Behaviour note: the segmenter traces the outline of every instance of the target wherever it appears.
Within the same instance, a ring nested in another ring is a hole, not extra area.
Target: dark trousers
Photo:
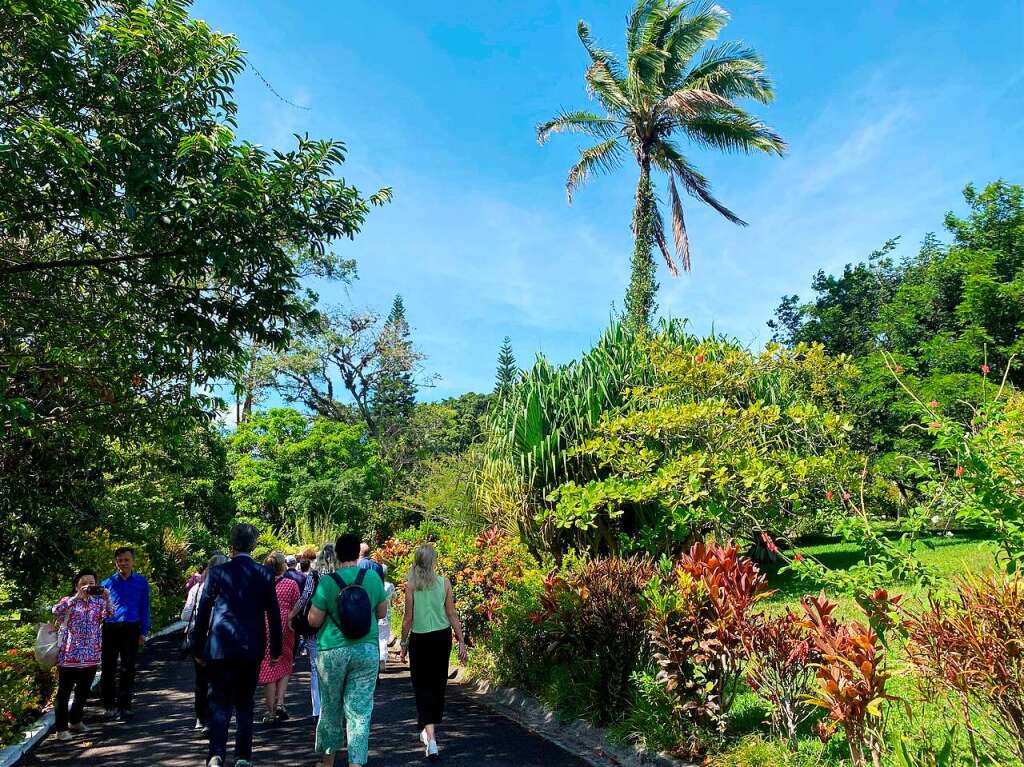
[[[451,627],[438,631],[419,634],[415,633],[411,634],[409,642],[409,657],[411,678],[417,708],[418,724],[420,729],[429,724],[440,724],[443,718],[450,657],[453,641]]]
[[[101,663],[102,670],[101,687],[104,708],[108,710],[130,710],[132,706],[139,638],[141,633],[139,623],[118,622],[103,624]]]
[[[251,760],[254,710],[255,703],[254,698],[258,682],[260,660],[213,660],[208,662],[207,671],[210,685],[209,748],[209,758],[216,756],[226,759],[228,729],[233,711],[236,719],[235,758]]]
[[[58,685],[55,709],[55,730],[59,732],[68,729],[68,724],[79,724],[82,720],[84,707],[97,671],[96,667],[62,667],[58,668]],[[74,701],[69,710],[69,702],[72,692],[74,692]]]
[[[209,673],[207,667],[194,662],[195,676],[195,688],[194,699],[195,717],[202,725],[209,725]]]

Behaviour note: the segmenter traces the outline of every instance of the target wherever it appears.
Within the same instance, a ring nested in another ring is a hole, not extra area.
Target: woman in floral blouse
[[[55,711],[55,729],[59,740],[68,740],[72,737],[69,731],[84,732],[87,728],[82,722],[84,705],[101,659],[102,622],[114,614],[109,592],[98,586],[96,573],[91,570],[82,570],[74,577],[71,593],[52,608],[59,631],[58,676],[58,687]],[[74,702],[69,712],[68,705],[73,690]]]

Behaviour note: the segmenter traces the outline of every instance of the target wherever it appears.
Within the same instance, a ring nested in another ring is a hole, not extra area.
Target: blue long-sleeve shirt
[[[134,572],[127,578],[122,577],[119,573],[115,573],[103,581],[101,585],[109,590],[114,608],[114,616],[107,619],[107,623],[128,622],[139,623],[142,636],[148,635],[150,627],[150,594],[148,580],[143,576]]]

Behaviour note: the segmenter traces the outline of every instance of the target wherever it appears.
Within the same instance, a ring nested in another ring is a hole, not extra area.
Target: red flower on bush
[[[939,407],[939,403],[938,401],[933,399],[929,403],[929,407],[933,409],[935,409]]]
[[[849,501],[851,497],[850,493],[847,491],[843,491],[842,496],[843,501]]]
[[[830,489],[826,490],[825,496],[826,500],[831,501],[833,500],[834,495],[833,490]]]
[[[762,532],[760,536],[767,549],[773,554],[778,552],[778,547],[772,539],[766,532]]]
[[[981,371],[983,376],[987,376],[990,372],[990,367],[986,364],[982,364],[981,367]]]
[[[955,475],[958,479],[959,478],[963,476],[965,471],[963,466],[958,465],[955,470]]]
[[[936,430],[941,429],[942,425],[940,422],[931,422],[929,425],[929,429],[934,430]]]
[[[703,364],[705,360],[705,355],[703,354],[697,354],[694,358],[696,364]]]
[[[793,558],[794,558],[795,561],[799,562],[803,561],[804,558],[801,552],[796,552]]]

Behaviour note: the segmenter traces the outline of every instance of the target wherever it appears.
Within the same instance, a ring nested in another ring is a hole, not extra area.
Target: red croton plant
[[[679,710],[690,723],[724,730],[727,716],[733,702],[747,656],[744,640],[754,605],[768,594],[765,577],[750,559],[739,554],[738,546],[732,541],[725,544],[697,543],[684,555],[673,573],[675,581],[668,597],[653,606],[651,616],[654,656],[659,668],[659,679],[669,693],[675,697]]]
[[[885,649],[874,629],[858,622],[844,623],[838,621],[832,616],[837,605],[823,596],[803,598],[800,625],[809,632],[814,650],[820,657],[815,664],[818,689],[806,700],[827,710],[829,716],[816,724],[816,731],[823,740],[828,740],[839,728],[843,730],[854,767],[864,767],[869,764],[880,767],[883,748],[882,727],[882,708],[886,701],[894,699],[885,690],[889,676],[884,669]],[[894,603],[885,592],[876,592],[874,602]]]
[[[909,660],[933,690],[948,693],[959,705],[976,763],[982,755],[998,759],[1008,755],[1024,762],[1024,581],[1020,576],[989,575],[957,581],[956,595],[947,601],[931,596],[928,609],[906,619]]]

